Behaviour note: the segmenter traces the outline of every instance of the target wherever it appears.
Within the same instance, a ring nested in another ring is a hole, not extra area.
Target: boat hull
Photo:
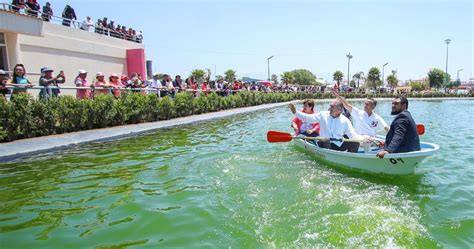
[[[382,159],[376,157],[376,151],[365,153],[361,152],[357,153],[353,153],[337,151],[321,148],[313,144],[301,139],[295,139],[294,141],[296,145],[313,155],[320,161],[333,164],[339,167],[379,174],[394,175],[405,175],[414,174],[417,166],[427,157],[439,150],[439,145],[424,142],[420,143],[422,150],[413,152],[388,154]]]

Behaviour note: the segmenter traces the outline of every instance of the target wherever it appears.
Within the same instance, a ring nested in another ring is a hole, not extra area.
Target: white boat
[[[293,139],[293,140],[297,146],[302,148],[312,154],[320,161],[335,165],[335,166],[348,169],[354,169],[371,173],[391,175],[405,175],[414,174],[417,166],[427,157],[439,150],[439,146],[433,143],[421,142],[420,143],[421,150],[412,152],[387,154],[382,160],[375,155],[379,149],[375,149],[367,153],[360,149],[358,153],[354,153],[338,151],[321,148],[314,144],[302,139]]]

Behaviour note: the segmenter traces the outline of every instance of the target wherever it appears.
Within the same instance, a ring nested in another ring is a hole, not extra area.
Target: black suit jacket
[[[398,153],[416,151],[420,151],[420,143],[415,121],[413,119],[409,111],[404,111],[397,115],[391,124],[390,129],[386,137],[385,146],[385,150],[391,153]]]

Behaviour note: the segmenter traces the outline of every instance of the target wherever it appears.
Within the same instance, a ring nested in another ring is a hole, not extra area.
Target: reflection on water
[[[473,244],[474,217],[473,156],[473,127],[464,121],[473,119],[462,111],[447,119],[439,119],[440,115],[449,115],[453,109],[465,110],[471,108],[473,101],[412,102],[410,108],[417,122],[427,125],[427,134],[422,140],[441,144],[439,153],[427,159],[413,176],[383,177],[333,168],[321,164],[289,143],[270,144],[265,141],[266,130],[289,131],[290,113],[284,107],[205,123],[163,130],[119,141],[84,145],[73,149],[42,155],[32,159],[0,165],[0,239],[2,248],[49,248],[73,243],[76,248],[143,247],[200,247],[323,246],[348,247],[368,246],[383,247],[423,247],[454,246],[465,247]],[[376,109],[390,123],[389,102],[381,102]],[[325,110],[327,104],[318,104],[317,110]]]

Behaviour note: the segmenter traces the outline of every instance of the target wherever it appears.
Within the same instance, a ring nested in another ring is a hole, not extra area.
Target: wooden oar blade
[[[418,134],[419,135],[424,135],[425,131],[425,126],[422,124],[417,124],[416,126]]]
[[[268,131],[267,134],[267,141],[271,143],[280,142],[288,142],[292,140],[293,138],[290,133],[279,132],[275,131]]]

